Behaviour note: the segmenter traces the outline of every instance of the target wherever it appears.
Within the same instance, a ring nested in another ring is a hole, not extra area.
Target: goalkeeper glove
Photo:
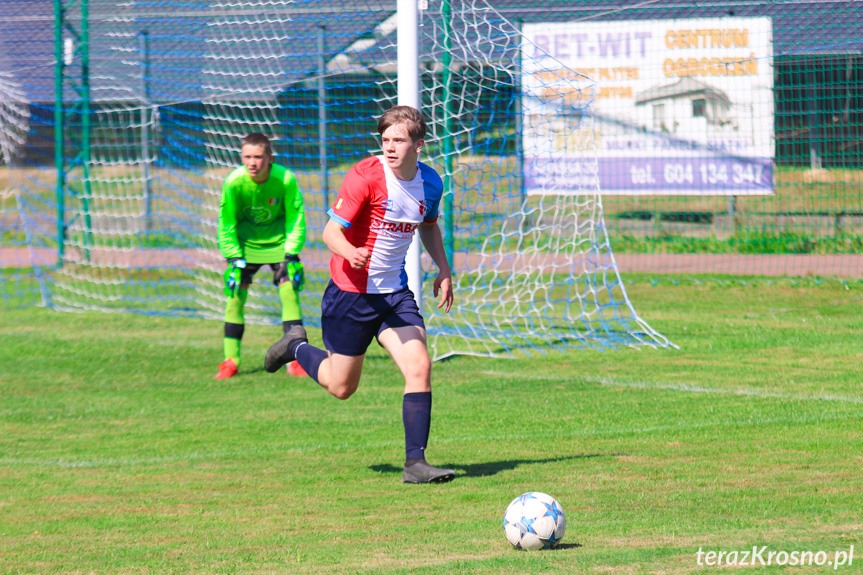
[[[279,286],[282,281],[286,279],[290,280],[294,291],[302,291],[304,284],[304,269],[298,255],[286,254],[285,259],[274,271],[274,276],[273,280],[275,285]]]
[[[229,265],[224,274],[225,282],[225,295],[232,298],[241,282],[242,269],[246,268],[247,264],[245,259],[241,258],[229,258],[228,263]]]

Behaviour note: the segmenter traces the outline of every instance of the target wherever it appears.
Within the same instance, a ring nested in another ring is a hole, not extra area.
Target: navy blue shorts
[[[372,341],[385,329],[412,326],[426,328],[412,292],[407,287],[394,293],[380,294],[357,293],[342,291],[331,279],[323,295],[321,305],[322,314],[321,321],[323,342],[327,350],[346,356],[357,356],[364,355]]]

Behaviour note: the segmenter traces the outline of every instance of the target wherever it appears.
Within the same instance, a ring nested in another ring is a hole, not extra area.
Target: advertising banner
[[[772,21],[766,17],[550,23],[526,24],[523,29],[522,78],[524,172],[527,194],[577,194],[595,192],[623,195],[754,195],[773,193],[773,116]]]

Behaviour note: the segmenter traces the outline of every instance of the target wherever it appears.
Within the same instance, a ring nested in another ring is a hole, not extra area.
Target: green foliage
[[[226,382],[212,379],[221,358],[221,323],[190,319],[90,313],[64,314],[36,308],[0,312],[0,531],[3,535],[2,571],[10,573],[693,573],[698,549],[731,551],[765,544],[772,551],[839,551],[859,542],[860,426],[863,414],[860,380],[863,291],[837,283],[804,286],[703,284],[657,285],[637,281],[628,291],[641,315],[681,349],[554,353],[513,360],[458,357],[433,365],[435,407],[428,460],[457,469],[455,482],[431,487],[400,484],[403,443],[401,416],[402,381],[391,360],[376,345],[369,351],[359,392],[346,403],[335,400],[310,381],[262,371],[263,352],[280,334],[280,326],[247,326],[240,375]],[[552,552],[518,553],[505,541],[501,527],[503,510],[514,496],[530,490],[549,491],[564,505],[569,523],[563,547]],[[312,342],[320,342],[320,332],[310,328]]]
[[[724,240],[716,237],[696,237],[666,234],[656,237],[634,236],[626,234],[610,235],[609,239],[613,250],[619,253],[652,253],[685,254],[693,253],[716,254],[854,254],[863,253],[863,235],[841,232],[834,237],[816,237],[791,231],[773,232],[769,231],[763,232],[743,230]],[[759,270],[752,270],[755,274]]]
[[[21,245],[25,245],[26,239],[27,241],[26,235],[22,229],[18,228],[12,228],[10,229],[6,229],[0,230],[0,245],[8,245],[12,246]]]

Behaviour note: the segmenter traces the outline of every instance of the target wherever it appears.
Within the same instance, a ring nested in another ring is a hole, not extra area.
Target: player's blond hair
[[[408,134],[414,142],[425,138],[427,127],[426,122],[421,112],[413,107],[400,105],[393,107],[388,110],[379,118],[377,126],[378,133],[382,135],[389,127],[399,124],[404,124],[407,128]]]
[[[257,146],[263,146],[267,155],[272,156],[273,152],[269,138],[265,134],[258,132],[251,133],[244,137],[242,141],[242,146],[250,145]]]

